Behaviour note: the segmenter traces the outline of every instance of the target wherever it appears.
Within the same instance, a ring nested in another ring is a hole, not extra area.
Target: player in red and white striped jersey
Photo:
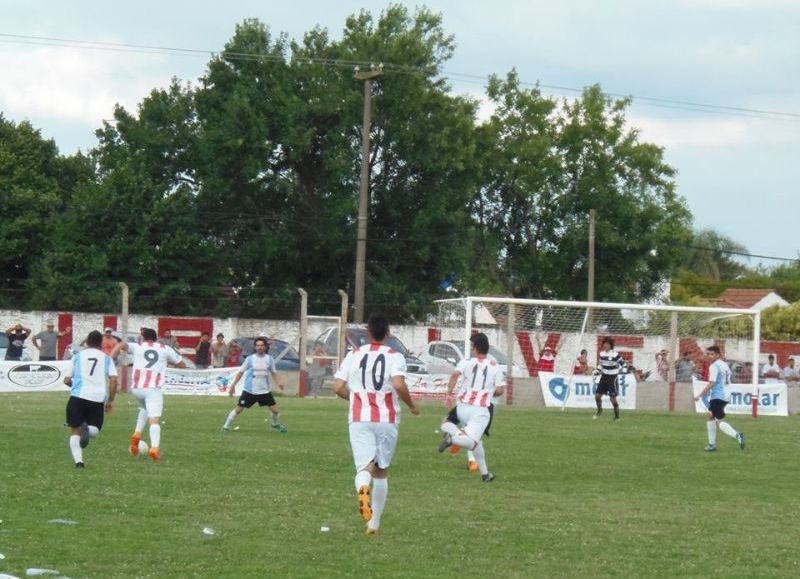
[[[445,421],[440,428],[444,433],[442,442],[439,447],[440,452],[454,444],[460,447],[473,451],[483,481],[490,482],[496,477],[488,471],[485,454],[481,439],[490,419],[489,407],[492,403],[494,397],[503,396],[507,378],[494,358],[488,357],[489,343],[487,336],[481,332],[470,337],[471,351],[471,358],[461,361],[451,376],[448,384],[446,404],[451,405],[454,388],[459,385],[458,404],[456,408],[458,421],[466,426],[462,429],[450,421]]]
[[[349,401],[349,434],[356,470],[355,485],[358,495],[359,509],[363,519],[367,522],[367,534],[374,534],[378,531],[388,492],[388,470],[396,447],[400,417],[400,399],[406,404],[414,416],[420,412],[411,398],[405,382],[406,365],[404,355],[383,344],[389,332],[388,320],[385,316],[374,314],[368,319],[367,332],[370,343],[349,352],[336,373],[335,391],[338,396]]]
[[[140,437],[145,425],[149,421],[150,450],[149,455],[155,461],[160,460],[160,420],[163,410],[163,384],[168,363],[181,368],[186,367],[180,356],[173,348],[158,342],[155,330],[143,327],[141,331],[142,340],[140,344],[122,342],[115,347],[112,356],[116,357],[121,349],[128,351],[133,357],[131,393],[138,402],[140,407],[134,433],[131,439],[130,453],[134,456],[138,455]]]

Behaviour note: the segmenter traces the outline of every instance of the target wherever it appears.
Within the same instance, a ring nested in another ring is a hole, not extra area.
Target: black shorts
[[[597,396],[607,395],[611,397],[616,397],[618,394],[618,376],[616,375],[602,374],[598,383],[596,393]]]
[[[458,425],[459,423],[457,412],[457,406],[454,406],[450,411],[447,416],[445,420],[454,424]],[[490,436],[490,429],[492,425],[494,409],[494,404],[490,404],[489,408],[490,418],[489,422],[486,427],[484,431],[484,435]]]
[[[238,401],[238,405],[248,409],[258,402],[258,406],[268,406],[270,407],[276,405],[274,398],[272,393],[260,394],[253,394],[247,391],[243,391]]]
[[[721,420],[726,417],[725,408],[729,402],[719,399],[713,399],[709,401],[708,411],[712,414],[714,419]]]
[[[104,403],[91,401],[73,396],[70,396],[66,409],[66,422],[68,426],[75,428],[80,427],[84,422],[91,426],[95,426],[100,430],[102,428],[104,417]]]

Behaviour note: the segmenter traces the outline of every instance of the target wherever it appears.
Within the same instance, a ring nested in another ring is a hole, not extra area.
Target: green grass
[[[389,497],[379,537],[367,537],[357,512],[344,401],[280,399],[288,435],[267,429],[265,409],[251,408],[236,421],[241,430],[222,435],[218,430],[233,403],[229,398],[167,397],[161,463],[129,457],[127,447],[136,407],[122,394],[101,435],[85,450],[86,470],[76,470],[71,463],[63,420],[66,396],[46,394],[4,394],[0,396],[0,551],[0,572],[23,576],[27,567],[53,568],[70,577],[553,577],[797,577],[800,573],[797,525],[800,518],[800,430],[798,419],[731,417],[730,422],[747,433],[748,449],[742,453],[733,440],[720,434],[718,453],[704,454],[705,428],[702,417],[628,411],[620,423],[590,419],[590,411],[550,411],[500,407],[492,436],[486,443],[489,466],[498,479],[490,485],[464,470],[465,456],[436,453],[442,406],[427,404],[418,418],[405,412],[398,449],[390,474]],[[58,518],[78,521],[74,526],[47,523]],[[213,527],[217,535],[205,538],[202,528]]]

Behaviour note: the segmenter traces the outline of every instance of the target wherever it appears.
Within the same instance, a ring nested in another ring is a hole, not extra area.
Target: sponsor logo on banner
[[[450,376],[446,374],[422,374],[406,373],[406,383],[412,397],[419,398],[431,398],[440,399],[445,397],[447,392],[447,386]]]
[[[596,408],[594,397],[597,387],[590,376],[581,375],[567,376],[539,371],[539,380],[546,407]],[[636,404],[636,380],[633,374],[620,374],[618,378],[618,394],[617,401],[622,409],[634,409]]]
[[[190,369],[168,368],[165,375],[164,388],[164,394],[205,395],[227,395],[229,385],[235,377],[239,368],[225,368],[194,370]]]
[[[785,383],[758,384],[758,416],[788,416],[788,391]],[[725,409],[726,414],[752,414],[753,393],[753,384],[729,384],[729,402]],[[695,402],[695,411],[702,413],[707,413],[709,397],[707,392],[700,400]],[[695,378],[693,382],[693,392],[696,397],[708,384],[708,381],[702,381]]]
[[[3,362],[0,366],[0,390],[17,391],[51,389],[64,386],[60,380],[63,374],[61,366],[64,363],[12,362]]]

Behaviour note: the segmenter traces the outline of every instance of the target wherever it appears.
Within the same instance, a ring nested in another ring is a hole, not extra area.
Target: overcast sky
[[[456,54],[444,68],[456,93],[480,94],[485,83],[462,75],[486,76],[516,68],[522,82],[540,82],[546,94],[572,96],[570,91],[599,82],[605,91],[634,97],[627,119],[642,131],[642,139],[664,146],[667,161],[678,170],[678,189],[688,202],[698,228],[713,227],[745,245],[754,254],[796,258],[800,249],[797,170],[800,146],[800,0],[490,0],[430,0],[423,5],[443,14],[445,29],[456,37]],[[378,15],[389,3],[374,0],[212,1],[141,0],[137,2],[29,0],[0,0],[0,112],[15,123],[27,119],[66,154],[96,145],[94,133],[118,101],[131,110],[153,88],[166,86],[172,76],[193,81],[203,74],[209,55],[187,56],[49,46],[10,36],[19,35],[218,51],[233,34],[235,25],[248,17],[260,18],[275,32],[284,31],[296,39],[317,24],[327,28],[338,39],[347,16],[364,8]],[[711,109],[678,103],[710,104]],[[414,9],[420,2],[401,2]]]

